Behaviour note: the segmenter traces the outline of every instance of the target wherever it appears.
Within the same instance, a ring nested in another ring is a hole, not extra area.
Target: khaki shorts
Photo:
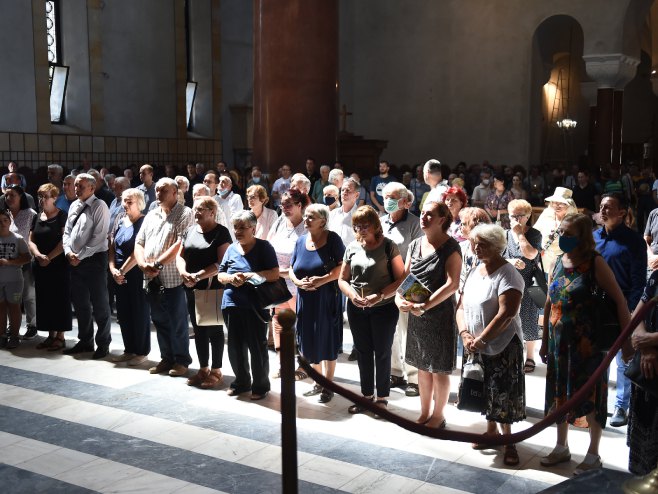
[[[6,302],[10,304],[19,304],[21,303],[23,287],[23,279],[18,281],[8,282],[0,282],[0,302]]]

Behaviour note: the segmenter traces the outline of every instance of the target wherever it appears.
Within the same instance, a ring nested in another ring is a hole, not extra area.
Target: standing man
[[[58,164],[50,164],[47,168],[47,174],[48,182],[54,185],[59,189],[62,190],[63,174],[63,168]]]
[[[387,183],[394,181],[394,178],[390,177],[389,174],[390,167],[388,161],[381,161],[379,164],[379,175],[372,178],[370,186],[370,197],[373,207],[379,211],[380,215],[386,212],[383,204],[384,202],[382,194],[383,189]]]
[[[281,198],[284,193],[290,188],[290,183],[291,169],[288,164],[284,164],[281,168],[281,177],[277,179],[274,183],[272,187],[271,193],[271,197],[273,204],[274,209],[278,210],[280,208]]]
[[[153,176],[153,167],[149,164],[144,164],[139,171],[139,178],[142,183],[136,188],[144,193],[145,201],[145,209],[142,211],[145,215],[150,209],[150,205],[156,200],[155,187]]]
[[[357,181],[351,178],[344,179],[340,193],[341,197],[341,206],[331,210],[329,216],[328,229],[338,234],[341,238],[346,246],[350,243],[355,240],[354,231],[352,225],[352,216],[354,212],[358,207],[357,201],[359,196],[360,185]]]
[[[25,185],[21,185],[25,180],[23,176],[14,172],[4,175],[5,183],[6,183],[5,188],[12,185],[18,185],[22,187],[25,192]],[[33,196],[26,192],[25,193],[29,207],[34,210],[38,212]],[[6,209],[4,193],[0,197],[0,209]]]
[[[311,188],[313,188],[316,181],[320,179],[320,176],[317,171],[315,161],[313,157],[308,157],[305,163],[306,173],[306,177],[310,180],[311,184]]]
[[[58,197],[55,204],[58,208],[67,213],[68,213],[71,205],[76,199],[74,183],[75,181],[75,175],[67,175],[63,180],[62,188],[62,192]]]
[[[115,197],[111,203],[109,208],[110,220],[110,233],[114,228],[116,223],[117,217],[121,217],[124,210],[122,203],[122,194],[126,189],[130,188],[130,181],[125,177],[117,177],[115,180],[113,189]]]
[[[156,366],[149,369],[150,374],[168,373],[172,377],[185,376],[189,365],[192,361],[189,352],[188,319],[187,304],[181,278],[175,264],[175,258],[180,246],[182,236],[193,223],[193,215],[190,209],[178,203],[178,187],[174,180],[167,178],[161,178],[156,185],[157,206],[147,214],[135,242],[134,255],[138,266],[144,273],[144,282],[150,309],[151,319],[156,329],[158,342],[161,353],[161,360]]]
[[[104,179],[98,171],[92,168],[88,173],[93,176],[96,181],[94,195],[98,198],[104,201],[109,207],[115,197],[110,189]]]
[[[609,193],[603,195],[600,208],[601,219],[604,226],[594,233],[596,248],[611,268],[628,304],[628,309],[632,313],[638,303],[643,292],[646,280],[647,262],[647,250],[645,241],[639,233],[626,226],[625,219],[628,213],[629,205],[626,196],[621,193]],[[619,427],[628,424],[627,412],[630,401],[630,381],[624,374],[627,365],[622,361],[621,350],[616,354],[617,372],[615,407],[610,423],[611,427]]]
[[[589,173],[585,170],[579,170],[576,176],[576,183],[572,190],[572,198],[577,206],[593,213],[599,210],[600,198],[595,186],[589,182]]]
[[[434,159],[430,159],[425,164],[423,168],[423,178],[426,184],[430,186],[430,190],[424,201],[443,202],[443,196],[448,188],[447,181],[443,180],[440,161]]]
[[[224,175],[219,178],[219,183],[217,189],[217,193],[216,200],[223,211],[229,224],[232,224],[232,217],[238,212],[244,209],[241,197],[233,192],[232,191],[232,179],[228,176]]]
[[[111,317],[107,288],[108,250],[107,236],[109,227],[109,211],[107,205],[93,194],[96,186],[94,177],[86,173],[79,173],[75,180],[74,186],[77,200],[71,205],[63,236],[63,245],[64,253],[70,265],[71,299],[77,317],[79,343],[63,352],[70,355],[94,351],[93,319],[98,327],[95,340],[97,347],[92,359],[101,359],[107,356],[111,339],[110,331]]]
[[[486,199],[492,190],[491,183],[491,171],[488,169],[483,169],[480,173],[480,184],[476,186],[473,190],[471,199],[471,203],[473,207],[484,208],[484,204]]]
[[[320,168],[320,175],[319,179],[315,181],[312,188],[311,197],[314,203],[321,204],[323,199],[323,191],[325,186],[329,185],[329,176],[331,169],[328,165],[322,165]]]

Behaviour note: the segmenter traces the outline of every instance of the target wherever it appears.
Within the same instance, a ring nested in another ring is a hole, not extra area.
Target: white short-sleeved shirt
[[[522,295],[526,284],[522,277],[514,266],[507,262],[490,275],[482,276],[477,268],[470,273],[466,280],[463,297],[464,316],[467,330],[475,337],[479,336],[498,312],[499,308],[498,297],[510,289],[518,290]],[[497,355],[505,349],[516,333],[522,341],[522,330],[520,317],[518,311],[505,331],[495,338],[487,341],[486,348],[480,352],[490,355]]]

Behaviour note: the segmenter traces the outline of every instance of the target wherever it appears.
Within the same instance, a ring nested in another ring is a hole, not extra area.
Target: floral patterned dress
[[[560,406],[573,396],[587,381],[600,364],[604,354],[592,344],[592,334],[595,330],[592,319],[593,296],[591,298],[591,269],[594,257],[573,268],[564,268],[561,255],[556,263],[552,281],[548,289],[551,302],[551,308],[548,332],[548,355],[545,400],[545,415]],[[597,422],[604,428],[606,424],[607,414],[607,378],[604,374],[583,403],[567,413],[566,420],[573,424],[576,420],[594,411]]]

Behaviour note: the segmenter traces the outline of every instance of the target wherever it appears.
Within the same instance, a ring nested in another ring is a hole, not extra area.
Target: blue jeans
[[[624,372],[629,365],[623,363],[621,349],[616,355],[617,372],[616,389],[615,407],[625,409],[623,410],[628,411],[630,403],[631,383],[629,379],[624,374]]]
[[[358,357],[358,363],[361,386],[361,393],[365,396],[370,396],[374,394],[376,383],[377,397],[382,398],[388,397],[390,392],[391,358],[393,340],[399,315],[399,311],[395,303],[388,303],[381,306],[362,309],[347,301],[347,314],[349,323]]]
[[[171,288],[165,288],[162,294],[157,295],[151,294],[147,296],[150,307],[151,319],[156,329],[158,342],[161,353],[161,359],[173,364],[179,364],[187,367],[192,361],[189,351],[188,317],[186,300],[183,285]]]
[[[111,313],[108,299],[107,282],[107,274],[108,256],[107,252],[100,252],[82,260],[78,266],[71,267],[70,284],[71,299],[76,315],[78,323],[78,337],[81,343],[88,346],[93,345],[94,338],[93,323],[95,319],[98,329],[95,340],[98,347],[108,347],[111,341]]]

